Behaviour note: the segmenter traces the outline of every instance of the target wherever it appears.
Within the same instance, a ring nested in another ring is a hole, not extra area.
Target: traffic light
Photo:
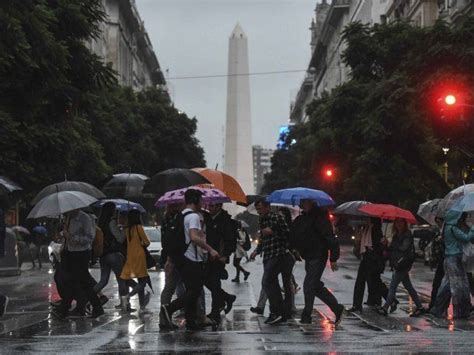
[[[328,178],[332,178],[333,176],[333,170],[331,169],[326,169],[325,172],[326,177]]]
[[[455,105],[457,103],[457,99],[455,95],[451,94],[447,94],[444,99],[444,103],[445,101],[446,105],[451,106]]]
[[[335,175],[335,173],[334,168],[330,167],[324,167],[323,170],[323,178],[326,180],[330,181],[334,179]]]

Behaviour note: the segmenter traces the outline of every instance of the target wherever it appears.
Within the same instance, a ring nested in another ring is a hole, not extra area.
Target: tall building
[[[271,159],[273,155],[274,151],[273,149],[266,149],[258,145],[252,146],[253,154],[253,161],[254,183],[255,191],[258,195],[260,193],[264,183],[264,179],[265,175],[271,171]]]
[[[253,194],[254,190],[253,175],[251,125],[250,90],[249,78],[248,45],[247,37],[240,25],[237,24],[231,34],[229,40],[228,74],[227,91],[227,108],[224,165],[224,171],[234,177],[241,185],[246,194]]]
[[[119,85],[129,86],[136,90],[141,90],[147,87],[156,86],[160,86],[166,89],[166,82],[143,22],[141,19],[135,4],[135,0],[102,0],[103,7],[107,15],[106,21],[102,23],[102,35],[97,39],[90,41],[89,45],[91,50],[99,56],[117,72]]]
[[[342,54],[345,48],[345,44],[341,39],[342,32],[349,23],[358,21],[370,24],[380,23],[385,20],[385,12],[390,0],[362,0],[358,1],[344,0],[334,0],[330,2],[324,0],[316,6],[315,16],[311,23],[311,57],[306,74],[296,96],[290,105],[290,120],[295,123],[306,120],[306,107],[313,99],[343,83],[349,78],[349,70],[342,61]]]

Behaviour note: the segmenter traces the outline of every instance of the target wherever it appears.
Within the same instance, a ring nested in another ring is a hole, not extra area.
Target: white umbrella
[[[419,209],[418,210],[417,215],[421,217],[430,224],[432,225],[436,225],[436,221],[435,220],[440,202],[443,200],[441,199],[434,199],[425,202],[419,205]]]
[[[275,203],[271,203],[272,208],[273,207],[284,207],[289,209],[291,213],[292,220],[293,220],[301,214],[301,209],[297,206],[291,206],[283,204]],[[253,215],[254,215],[258,216],[257,209],[256,211],[255,203],[251,203],[247,208],[247,212]]]
[[[87,207],[98,201],[96,198],[78,191],[61,191],[45,197],[38,202],[28,215],[27,219],[32,219],[44,217],[51,217],[58,216],[67,212]]]

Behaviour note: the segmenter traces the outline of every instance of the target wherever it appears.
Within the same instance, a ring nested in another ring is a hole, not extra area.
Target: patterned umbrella
[[[463,185],[453,190],[447,194],[439,204],[435,217],[444,218],[448,210],[460,199],[465,195],[469,193],[474,192],[474,184],[466,184],[468,185]]]
[[[222,203],[231,202],[230,198],[226,196],[223,192],[217,189],[213,188],[191,187],[187,188],[166,192],[155,204],[156,207],[162,207],[169,204],[177,204],[185,202],[184,198],[185,192],[189,189],[193,189],[201,191],[203,194],[202,198],[204,204],[215,204]]]
[[[421,217],[430,224],[432,225],[436,225],[436,221],[435,220],[437,212],[439,205],[442,200],[443,199],[433,199],[420,204],[417,214],[417,215]]]

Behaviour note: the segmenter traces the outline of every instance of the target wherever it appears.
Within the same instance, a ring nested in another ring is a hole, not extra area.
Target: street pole
[[[442,148],[445,157],[444,170],[444,179],[446,184],[448,184],[448,164],[447,155],[450,149],[451,148],[445,147]]]

